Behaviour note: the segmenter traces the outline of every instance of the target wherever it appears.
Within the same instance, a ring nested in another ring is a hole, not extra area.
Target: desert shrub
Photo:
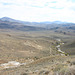
[[[41,75],[46,71],[43,70],[39,72],[39,75]]]
[[[49,73],[49,71],[47,70],[41,70],[38,75],[48,75]]]
[[[23,73],[20,75],[29,75],[27,73]]]
[[[54,70],[54,71],[58,71],[63,68],[64,65],[60,64],[56,66]]]
[[[35,59],[37,59],[35,60],[39,59],[36,55],[34,58]]]
[[[72,61],[71,64],[74,65],[75,65],[75,61]]]
[[[75,61],[67,61],[68,64],[70,64],[70,66],[75,65]]]
[[[66,66],[68,67],[64,67],[54,73],[54,75],[75,75],[75,66],[68,66],[70,67]]]

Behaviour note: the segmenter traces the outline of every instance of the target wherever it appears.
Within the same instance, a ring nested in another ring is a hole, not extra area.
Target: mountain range
[[[0,29],[10,29],[15,30],[28,31],[33,31],[40,30],[44,30],[45,28],[40,27],[30,26],[26,24],[24,24],[20,21],[12,19],[7,17],[4,17],[0,19]]]
[[[17,20],[7,17],[4,17],[0,18],[0,20],[5,21],[13,22],[26,23],[32,23],[36,24],[34,23],[41,24],[51,24],[56,23],[57,24],[66,23],[68,22],[56,21],[50,22],[50,21],[38,22],[30,22]]]
[[[63,30],[63,28],[75,30],[75,23],[71,23],[58,21],[49,22],[51,21],[39,22],[30,22],[17,20],[7,17],[4,17],[0,18],[0,29],[11,29],[18,30],[27,31],[40,30],[53,30],[54,28],[54,30],[62,28]]]

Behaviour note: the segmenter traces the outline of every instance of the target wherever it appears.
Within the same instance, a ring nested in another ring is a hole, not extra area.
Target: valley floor
[[[75,75],[75,46],[74,47],[75,36],[73,36],[56,33],[52,31],[38,31],[34,32],[34,31],[31,32],[27,31],[29,32],[25,32],[17,31],[19,32],[14,31],[10,31],[9,33],[9,31],[5,32],[1,31],[0,34],[0,75]],[[70,46],[70,48],[68,51],[68,47]],[[72,48],[72,52],[71,50]]]

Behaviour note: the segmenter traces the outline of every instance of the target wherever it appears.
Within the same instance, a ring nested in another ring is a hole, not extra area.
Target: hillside
[[[64,35],[51,31],[30,31],[26,32],[20,31],[16,32],[18,31],[8,30],[7,32],[5,31],[1,31],[0,34],[0,75],[49,75],[47,74],[53,75],[57,75],[57,71],[59,75],[64,75],[65,72],[67,74],[65,75],[69,75],[71,73],[75,74],[75,63],[74,65],[75,61],[75,56],[72,54],[75,54],[75,53],[73,50],[71,53],[71,49],[74,48],[75,50],[74,46],[74,42],[73,43],[72,40],[74,41],[75,38],[75,36],[66,35],[62,34]],[[65,46],[68,49],[69,46],[70,50],[65,51]],[[61,52],[61,48],[63,48],[62,50]],[[71,71],[68,70],[72,69],[71,70]],[[69,54],[70,56],[67,55]],[[72,48],[71,46],[72,44]]]
[[[36,27],[32,26],[27,26],[21,23],[16,22],[4,21],[0,20],[0,29],[10,29],[15,30],[28,31],[32,31],[41,30],[45,30],[45,28]]]

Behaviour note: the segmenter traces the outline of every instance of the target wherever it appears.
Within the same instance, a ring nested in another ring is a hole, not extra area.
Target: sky
[[[50,21],[60,21],[67,22],[71,22],[75,23],[75,0],[0,0],[0,18],[4,17],[8,17],[19,20],[26,21],[35,22]]]

